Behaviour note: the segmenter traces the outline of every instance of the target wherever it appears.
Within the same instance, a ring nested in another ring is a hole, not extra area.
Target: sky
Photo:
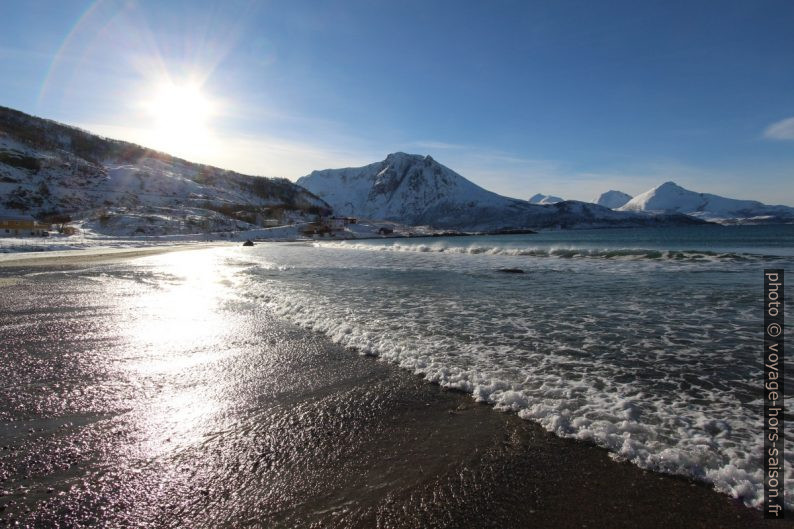
[[[381,160],[392,151],[427,154],[481,186],[508,196],[527,198],[538,192],[587,201],[612,188],[635,195],[670,179],[691,190],[794,206],[794,2],[766,0],[609,1],[411,0],[284,1],[4,0],[0,25],[0,105],[164,151],[195,161],[257,175],[297,178],[317,169],[358,166]]]

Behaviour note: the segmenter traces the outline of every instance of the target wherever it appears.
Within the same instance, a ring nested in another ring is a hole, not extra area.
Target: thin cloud
[[[779,140],[794,140],[794,117],[790,117],[774,123],[767,127],[764,132],[764,137],[768,139]]]
[[[427,141],[418,141],[407,144],[412,148],[423,150],[460,150],[468,148],[465,145],[445,142],[441,141],[434,141],[431,140]]]

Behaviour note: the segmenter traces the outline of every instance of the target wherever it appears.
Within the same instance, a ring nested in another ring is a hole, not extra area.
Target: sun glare
[[[202,92],[199,86],[194,84],[176,84],[172,82],[166,82],[153,90],[152,97],[146,105],[151,117],[153,137],[151,141],[155,146],[172,154],[188,157],[203,154],[211,145],[211,137],[209,122],[215,110],[214,105]]]

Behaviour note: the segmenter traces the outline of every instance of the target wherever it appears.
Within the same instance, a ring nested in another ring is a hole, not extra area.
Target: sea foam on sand
[[[614,457],[656,471],[684,475],[713,484],[716,489],[757,508],[763,502],[760,403],[753,389],[758,369],[752,362],[756,337],[754,293],[742,284],[749,265],[745,260],[721,260],[716,271],[712,261],[670,261],[668,265],[645,259],[615,262],[597,258],[554,260],[522,255],[526,275],[507,278],[493,271],[515,263],[515,255],[456,252],[365,252],[360,248],[295,245],[264,248],[243,258],[248,264],[245,288],[281,316],[308,329],[324,333],[334,341],[408,369],[441,386],[466,391],[477,400],[536,422],[557,435],[592,442],[610,450]],[[786,489],[794,489],[791,463],[786,474]],[[794,455],[794,446],[787,443],[787,452]]]

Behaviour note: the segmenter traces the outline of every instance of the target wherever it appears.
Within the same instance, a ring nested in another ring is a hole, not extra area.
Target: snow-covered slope
[[[632,199],[632,196],[620,191],[614,190],[610,190],[600,195],[593,203],[612,209],[620,208]]]
[[[101,233],[120,235],[144,234],[193,233],[211,231],[249,229],[266,223],[300,219],[304,216],[330,209],[322,200],[285,179],[254,177],[190,162],[128,143],[99,137],[81,130],[0,107],[0,215],[26,213],[42,218],[49,215],[66,214]]]
[[[562,198],[551,195],[546,195],[538,193],[529,198],[529,202],[532,204],[552,204],[564,201]]]
[[[399,152],[388,155],[385,160],[362,167],[316,171],[299,179],[297,183],[323,199],[332,206],[337,214],[346,214],[375,219],[402,220],[414,225],[426,224],[439,220],[453,223],[461,213],[483,212],[492,208],[523,207],[526,202],[500,196],[481,188],[427,156],[411,155]]]
[[[689,191],[670,181],[637,196],[618,209],[619,211],[636,212],[649,212],[682,213],[706,220],[727,223],[785,223],[794,222],[794,208],[780,205],[775,206],[767,205],[757,201],[731,199],[712,194]]]
[[[428,156],[394,153],[387,156],[385,160],[362,167],[316,171],[296,182],[324,200],[333,207],[336,213],[374,219],[383,219],[410,225],[429,225],[444,228],[479,231],[486,231],[516,228],[635,226],[698,222],[685,216],[651,215],[640,213],[616,212],[594,204],[568,201],[545,205],[531,204],[527,201],[505,197],[481,188]]]

